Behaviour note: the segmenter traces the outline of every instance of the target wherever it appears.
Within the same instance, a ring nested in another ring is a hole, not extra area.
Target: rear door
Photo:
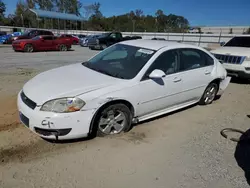
[[[214,62],[212,58],[204,52],[198,49],[188,48],[184,48],[186,49],[179,49],[180,60],[180,64],[179,71],[183,84],[182,85],[181,94],[181,98],[185,99],[186,100],[182,102],[187,102],[199,100],[199,99],[202,95],[205,89],[208,85],[213,79],[211,75],[214,70]]]

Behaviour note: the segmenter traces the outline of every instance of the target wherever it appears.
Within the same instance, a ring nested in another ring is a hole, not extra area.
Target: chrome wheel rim
[[[205,93],[204,99],[206,104],[207,104],[211,103],[214,99],[216,95],[216,86],[212,85],[213,86],[208,87]]]
[[[104,114],[102,115],[99,122],[99,130],[103,133],[107,135],[117,134],[121,132],[124,128],[126,124],[126,118],[125,114],[121,111],[115,110],[111,110]]]
[[[66,49],[67,49],[65,45],[62,45],[61,47],[61,51],[66,51]]]
[[[27,52],[33,52],[33,47],[30,45],[28,45],[27,48]]]

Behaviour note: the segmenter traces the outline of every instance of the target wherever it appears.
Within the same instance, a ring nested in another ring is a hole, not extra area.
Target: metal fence
[[[164,38],[169,41],[174,41],[192,44],[198,45],[202,47],[209,47],[210,44],[219,44],[222,42],[227,42],[232,38],[235,36],[250,36],[250,35],[236,34],[225,34],[221,33],[215,34],[207,34],[187,33],[159,33],[139,32],[123,32],[121,33],[125,36],[142,36],[143,39],[150,39],[155,37]],[[66,30],[48,29],[51,30],[55,35],[62,34],[87,34],[85,35],[102,33],[105,31],[97,31],[77,30]],[[21,30],[23,31],[27,29],[38,29],[36,28],[28,28],[16,27],[0,26],[0,31],[5,31],[10,33],[17,30]]]

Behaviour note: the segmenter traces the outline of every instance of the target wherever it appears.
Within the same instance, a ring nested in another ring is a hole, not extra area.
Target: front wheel
[[[130,129],[132,122],[132,117],[131,113],[129,109],[126,105],[122,104],[113,104],[115,105],[111,105],[105,108],[97,115],[95,123],[95,126],[97,126],[97,136],[104,136],[118,134],[122,132],[126,132]]]
[[[205,90],[204,93],[201,98],[199,102],[200,105],[206,105],[210,104],[215,100],[217,92],[218,92],[219,87],[217,83],[210,83]]]
[[[27,52],[32,53],[34,50],[34,48],[32,44],[26,44],[24,47],[24,52]]]
[[[106,44],[102,44],[101,47],[102,51],[103,50],[107,48],[107,45]]]

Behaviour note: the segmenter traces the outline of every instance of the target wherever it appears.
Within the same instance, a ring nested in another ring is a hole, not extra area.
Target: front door
[[[41,49],[47,51],[45,50],[49,50],[53,49],[53,43],[54,37],[52,36],[45,36],[44,38],[43,36],[43,41],[41,43]]]
[[[162,53],[149,68],[144,77],[138,86],[140,94],[139,105],[137,112],[138,116],[142,116],[156,112],[164,109],[173,107],[176,104],[181,103],[182,98],[180,98],[181,92],[183,85],[183,80],[180,73],[178,72],[179,62],[179,58],[177,50],[171,50]],[[156,79],[154,80],[149,78],[148,75],[155,69],[161,70],[167,75],[160,79]]]

